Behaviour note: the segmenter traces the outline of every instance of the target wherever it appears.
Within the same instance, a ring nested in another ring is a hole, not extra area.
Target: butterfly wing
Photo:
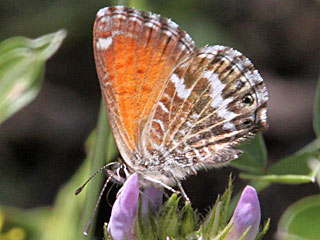
[[[234,148],[238,143],[255,134],[259,129],[267,127],[266,110],[268,95],[265,85],[261,77],[250,61],[239,52],[230,48],[221,46],[205,47],[195,55],[186,60],[178,66],[170,77],[163,93],[148,121],[142,137],[144,154],[150,173],[161,166],[162,171],[172,174],[178,178],[182,178],[200,168],[216,166],[237,158],[242,152]]]
[[[164,84],[173,71],[176,66],[194,51],[194,44],[190,37],[176,24],[170,20],[151,13],[147,13],[131,8],[120,6],[115,7],[108,7],[100,10],[97,15],[94,27],[94,49],[96,66],[103,96],[106,106],[111,127],[117,144],[121,154],[127,164],[132,167],[134,158],[139,158],[139,146],[141,133],[155,103],[163,91]]]

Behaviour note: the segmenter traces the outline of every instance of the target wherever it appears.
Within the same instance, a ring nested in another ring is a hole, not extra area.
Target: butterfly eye
[[[248,106],[252,105],[254,101],[254,99],[252,95],[248,94],[246,94],[242,99],[242,103]]]

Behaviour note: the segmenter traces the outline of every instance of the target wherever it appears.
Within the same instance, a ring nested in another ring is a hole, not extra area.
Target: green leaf
[[[315,101],[314,106],[314,110],[313,127],[316,134],[319,139],[320,135],[320,79],[319,79],[317,88],[316,93]]]
[[[47,217],[44,226],[40,227],[42,231],[42,235],[41,239],[51,240],[55,239],[68,240],[78,240],[82,235],[83,229],[81,232],[79,229],[79,224],[82,220],[83,217],[81,212],[84,206],[85,202],[85,196],[84,194],[77,196],[74,195],[74,190],[78,187],[79,183],[84,181],[89,170],[89,162],[84,162],[80,169],[76,173],[74,177],[60,190],[54,204],[54,206],[49,217]]]
[[[156,234],[157,236],[158,231],[158,227],[155,221],[156,218],[154,212],[150,209],[148,213],[148,216],[144,216],[142,215],[141,202],[141,198],[140,198],[138,210],[137,222],[136,226],[137,230],[137,239],[151,239],[149,240],[157,239]]]
[[[243,180],[244,179],[255,181],[263,181],[273,183],[292,184],[297,184],[314,182],[314,176],[302,175],[257,175],[243,174],[240,174],[240,176]]]
[[[250,225],[242,235],[239,240],[244,240],[244,239],[250,230],[251,226]]]
[[[231,230],[232,224],[228,224],[223,230],[219,232],[219,233],[216,237],[212,238],[213,237],[207,239],[210,240],[223,240]]]
[[[3,217],[4,223],[8,229],[14,228],[17,229],[17,228],[23,230],[28,237],[24,239],[42,240],[42,230],[45,226],[46,220],[50,215],[51,212],[49,208],[42,208],[26,210],[17,208],[11,207],[2,206],[2,209],[0,209],[0,219],[2,215]],[[1,239],[1,233],[0,235],[0,240]]]
[[[177,194],[173,194],[162,206],[156,214],[149,210],[149,215],[146,219],[146,216],[142,216],[141,209],[141,202],[140,202],[138,210],[137,225],[137,239],[148,239],[148,240],[165,239],[168,235],[172,239],[193,239],[194,232],[198,226],[198,214],[193,210],[188,202],[185,202],[185,206],[180,209],[178,205],[180,199]]]
[[[266,170],[266,174],[260,174],[260,175],[241,173],[240,178],[256,181],[279,183],[288,184],[299,184],[303,183],[314,182],[320,171],[320,167],[312,167],[310,163],[312,161],[319,158],[320,138],[315,140],[294,154],[283,159],[276,163],[272,165]]]
[[[106,222],[103,227],[104,235],[104,239],[107,240],[112,240],[111,236],[108,234],[107,229],[108,224]]]
[[[203,238],[204,239],[209,239],[212,237],[210,236],[215,236],[217,235],[219,231],[218,232],[219,219],[221,208],[222,203],[221,202],[219,196],[214,206],[207,214],[200,229],[201,235]]]
[[[297,152],[296,151],[295,155],[300,155],[306,153],[314,153],[320,150],[320,139],[315,139],[315,140],[308,144]]]
[[[267,153],[265,145],[264,140],[261,134],[258,134],[255,139],[246,142],[239,148],[245,152],[237,159],[231,162],[230,165],[239,169],[253,173],[262,173],[264,172],[267,161]]]
[[[315,179],[320,187],[320,161],[317,159],[311,159],[308,163],[310,168],[313,169],[313,172],[311,176],[314,177],[314,181]]]
[[[87,178],[107,163],[111,162],[114,158],[117,152],[109,126],[106,112],[104,103],[105,102],[101,101],[100,110],[97,129],[94,135],[96,140],[92,140],[91,144],[92,144],[89,148],[89,154],[85,162],[90,162],[90,172]],[[102,182],[104,178],[103,174],[99,174],[101,175],[97,175],[87,187],[86,198],[83,210],[81,221],[78,227],[78,232],[82,233],[85,229],[85,227],[90,219],[101,189]],[[93,231],[91,230],[87,236],[80,235],[82,239],[88,239],[93,238]],[[93,221],[91,228],[94,229],[95,221]]]
[[[219,224],[219,230],[223,228],[227,223],[228,219],[229,205],[230,207],[231,198],[233,190],[232,180],[232,176],[230,174],[228,185],[226,190],[222,196],[220,200],[222,204],[221,203],[221,207],[219,219],[220,219]]]
[[[193,232],[194,232],[197,220],[197,216],[193,210],[188,202],[186,200],[184,208],[180,211],[181,218],[180,216],[181,221],[180,226],[180,236],[183,237],[184,237]]]
[[[115,148],[113,140],[110,131],[108,134],[108,124],[104,104],[101,104],[101,109],[100,113],[97,133],[93,134],[89,137],[87,147],[90,153],[83,165],[75,175],[60,191],[52,209],[29,210],[9,209],[5,208],[5,216],[12,222],[14,222],[26,230],[28,238],[37,240],[38,239],[68,239],[68,240],[84,238],[83,231],[89,219],[101,188],[102,175],[97,175],[87,189],[87,195],[81,194],[76,197],[74,193],[80,183],[84,182],[93,171],[105,164],[106,153],[110,149]],[[115,157],[109,154],[108,161]],[[86,239],[93,239],[90,235]],[[91,164],[91,170],[88,169]],[[110,151],[114,153],[115,151]]]
[[[312,142],[294,154],[284,158],[278,162],[269,167],[267,171],[268,174],[281,174],[302,175],[309,175],[311,171],[309,166],[308,163],[311,159],[318,158],[319,154],[320,146],[320,139],[317,139]]]
[[[314,240],[318,240],[320,235],[320,195],[313,195],[313,196],[305,198],[295,203],[288,208],[285,212],[281,218],[278,226],[277,239],[293,240],[302,239]]]
[[[261,232],[260,231],[256,238],[256,240],[262,240],[263,238],[266,234],[269,229],[270,225],[270,220],[271,222],[270,217],[265,224]]]
[[[22,37],[14,37],[6,40],[0,43],[0,123],[1,123],[34,99],[40,89],[44,72],[45,61],[53,55],[57,51],[66,35],[66,30],[60,30],[60,31],[32,40]]]
[[[159,222],[160,230],[159,228],[160,233],[159,235],[161,236],[160,239],[166,239],[167,236],[174,237],[179,236],[179,220],[177,212],[178,211],[178,207],[179,199],[177,195],[178,194],[172,194],[172,195],[166,203],[165,201],[165,203],[160,210],[160,218]]]
[[[202,224],[201,229],[203,239],[212,239],[212,238],[217,236],[217,235],[221,237],[224,233],[229,231],[231,227],[225,227],[226,224],[228,219],[228,211],[230,203],[232,192],[232,179],[230,176],[228,187],[222,196],[217,199],[215,204],[214,206],[208,213]]]
[[[278,174],[276,175],[284,174],[289,175],[287,174],[294,175],[307,175],[310,173],[310,169],[307,163],[310,159],[317,157],[318,153],[304,153],[297,155],[295,154],[285,158],[276,163],[271,166],[270,167],[267,172],[269,174]]]

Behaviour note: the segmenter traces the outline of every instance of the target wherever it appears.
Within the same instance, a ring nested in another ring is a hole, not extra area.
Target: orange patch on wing
[[[112,83],[106,87],[102,87],[105,96],[107,108],[111,113],[110,120],[114,122],[125,141],[127,146],[131,151],[135,151],[139,144],[141,132],[160,94],[164,88],[165,83],[181,56],[187,54],[184,50],[178,46],[179,38],[174,34],[161,31],[161,25],[155,25],[146,24],[142,21],[136,18],[131,18],[111,17],[112,21],[107,20],[98,22],[95,27],[99,26],[101,31],[95,30],[95,40],[112,38],[112,42],[107,49],[99,48],[95,49],[98,74],[101,84]]]
[[[164,36],[162,36],[161,40],[157,45],[153,54],[153,58],[149,65],[149,73],[145,82],[145,86],[142,89],[141,97],[140,102],[142,103],[140,108],[140,112],[142,121],[146,120],[150,113],[159,95],[163,88],[158,86],[164,86],[164,82],[167,80],[168,76],[173,69],[175,62],[170,56],[176,43],[172,38],[171,41],[167,42],[167,38]],[[152,94],[149,93],[152,92]]]

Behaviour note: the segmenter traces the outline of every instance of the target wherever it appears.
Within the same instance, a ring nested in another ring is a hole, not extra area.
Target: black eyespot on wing
[[[250,94],[246,94],[242,99],[242,103],[246,105],[247,106],[249,106],[253,104],[254,100],[253,96]]]
[[[247,119],[241,123],[243,124],[243,125],[247,127],[251,126],[253,122],[251,121],[253,120]]]

